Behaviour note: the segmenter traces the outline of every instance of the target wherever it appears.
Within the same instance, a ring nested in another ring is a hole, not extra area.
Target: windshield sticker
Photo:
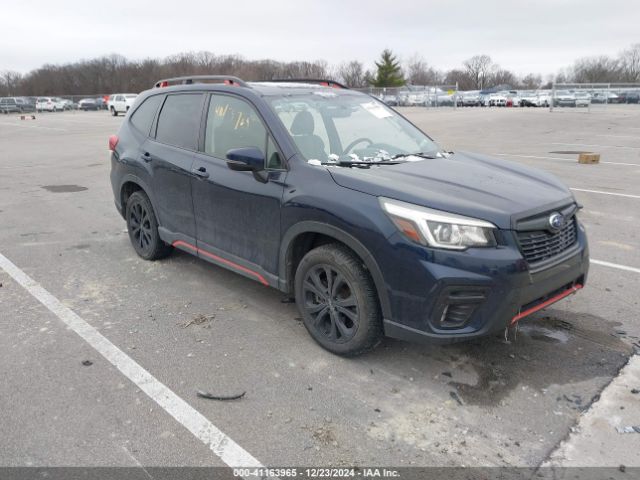
[[[381,105],[375,102],[369,102],[361,104],[362,107],[377,118],[381,119],[393,116],[391,112],[386,109]]]
[[[311,92],[315,95],[316,95],[324,97],[335,97],[337,96],[336,93],[328,91],[315,91]]]

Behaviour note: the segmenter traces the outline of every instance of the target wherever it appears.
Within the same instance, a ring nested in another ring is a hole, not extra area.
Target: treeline
[[[598,56],[579,59],[571,66],[545,78],[535,72],[521,76],[499,66],[487,55],[476,55],[464,61],[459,68],[443,71],[431,66],[421,55],[415,55],[403,63],[391,50],[385,50],[372,68],[367,69],[362,61],[356,60],[333,66],[322,60],[310,61],[283,62],[271,60],[248,60],[238,55],[216,55],[210,52],[182,53],[161,59],[130,60],[120,55],[112,55],[60,65],[47,64],[26,74],[10,71],[0,72],[0,96],[81,95],[117,92],[138,92],[149,88],[159,79],[190,74],[217,74],[234,75],[249,81],[294,78],[328,78],[340,81],[351,87],[365,88],[369,86],[386,87],[406,85],[458,85],[460,90],[474,90],[507,85],[513,88],[533,89],[550,86],[551,82],[608,83],[620,82],[640,83],[640,42],[614,56]]]

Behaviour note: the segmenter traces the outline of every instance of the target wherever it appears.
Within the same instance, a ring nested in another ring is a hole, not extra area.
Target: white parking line
[[[1,125],[4,126],[32,129],[38,129],[49,130],[66,132],[68,130],[62,128],[50,127],[35,125],[20,124],[14,123],[8,123],[2,122]]]
[[[571,190],[590,193],[600,194],[630,198],[640,199],[640,195],[625,194],[619,193],[610,192],[595,190],[593,190],[577,188],[570,187]]]
[[[598,265],[605,266],[622,270],[629,271],[636,273],[640,273],[640,268],[631,267],[624,265],[617,264],[600,260],[590,259],[590,263],[596,264]]]
[[[617,138],[632,138],[640,140],[640,135],[626,135],[608,134],[597,134],[596,136],[610,137]]]
[[[554,160],[574,163],[578,162],[574,159],[565,158],[542,156],[524,155],[510,154],[498,153],[494,155],[500,156],[504,156],[518,158],[544,159]],[[605,164],[631,166],[640,167],[640,164],[632,163],[614,162],[602,161],[598,163]]]
[[[554,145],[577,146],[592,147],[611,148],[615,148],[636,149],[640,149],[640,146],[633,146],[611,145],[590,144],[576,143],[568,143],[558,142],[554,142],[550,145]]]
[[[259,461],[252,456],[213,424],[204,416],[157,379],[84,320],[61,302],[4,256],[0,252],[0,267],[19,284],[120,371],[170,415],[207,446],[229,467],[262,467]]]

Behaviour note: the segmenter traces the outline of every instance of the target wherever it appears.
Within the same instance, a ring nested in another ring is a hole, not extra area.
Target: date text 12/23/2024
[[[396,478],[400,476],[399,472],[395,469],[383,468],[297,468],[270,468],[263,467],[259,468],[233,468],[233,475],[236,477],[261,479],[276,478],[298,478],[303,479],[326,478]]]

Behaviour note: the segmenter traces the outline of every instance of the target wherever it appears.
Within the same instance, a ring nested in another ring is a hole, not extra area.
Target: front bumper
[[[584,231],[579,227],[576,245],[541,270],[531,270],[522,256],[514,238],[507,238],[507,244],[495,249],[470,249],[464,252],[453,252],[420,248],[406,241],[398,234],[393,237],[395,256],[390,260],[396,264],[393,274],[387,275],[389,265],[381,266],[387,281],[392,317],[384,319],[385,335],[411,341],[435,343],[450,343],[488,335],[502,330],[529,314],[556,302],[564,292],[577,290],[586,283],[589,265],[588,245]],[[455,320],[464,319],[458,325],[442,323],[450,317]]]

